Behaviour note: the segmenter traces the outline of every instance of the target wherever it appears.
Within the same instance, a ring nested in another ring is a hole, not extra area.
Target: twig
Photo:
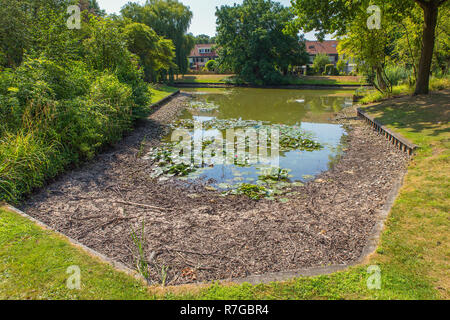
[[[167,210],[171,211],[175,209],[169,208],[164,208],[150,205],[137,203],[120,200],[113,200],[112,202],[124,204],[135,206],[137,206],[151,209],[160,210]]]

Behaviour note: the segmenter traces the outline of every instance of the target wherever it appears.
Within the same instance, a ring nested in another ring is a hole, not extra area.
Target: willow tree
[[[194,45],[194,39],[186,35],[186,33],[190,25],[193,15],[189,8],[185,6],[177,0],[147,0],[143,6],[138,3],[129,3],[122,8],[121,12],[123,16],[136,22],[145,24],[153,29],[159,35],[171,40],[175,47],[175,61],[179,72],[183,74],[187,72],[188,66],[187,58]]]
[[[336,34],[343,37],[348,31],[348,27],[358,18],[358,13],[362,10],[366,10],[371,5],[378,5],[386,8],[387,12],[381,12],[381,14],[387,14],[397,18],[392,19],[390,23],[398,23],[413,12],[414,7],[418,6],[422,9],[423,19],[420,60],[419,60],[415,94],[427,94],[429,91],[429,82],[435,42],[435,36],[436,28],[439,12],[439,8],[448,4],[448,0],[382,0],[376,1],[366,0],[356,1],[338,0],[334,1],[322,0],[292,0],[292,8],[297,17],[295,22],[290,27],[303,29],[306,32],[317,30],[319,38],[323,38],[325,34]]]

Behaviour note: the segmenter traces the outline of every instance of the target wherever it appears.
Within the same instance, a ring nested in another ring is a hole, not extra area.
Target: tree
[[[419,62],[417,82],[415,92],[415,94],[429,94],[429,82],[434,48],[436,36],[436,29],[439,11],[439,7],[444,4],[447,0],[415,0],[416,3],[422,8],[424,16],[424,21],[422,41],[422,46],[421,57]]]
[[[285,25],[294,17],[289,10],[278,3],[268,0],[244,0],[243,5],[223,6],[216,10],[217,24],[217,33],[216,43],[219,50],[219,64],[221,68],[229,69],[238,74],[240,78],[247,82],[259,84],[280,83],[282,74],[286,74],[290,66],[304,65],[308,59],[303,39],[295,33],[284,32]]]
[[[147,0],[145,4],[141,5],[137,3],[129,3],[122,8],[121,12],[123,16],[136,22],[145,24],[153,29],[159,35],[171,40],[175,47],[176,56],[175,61],[179,72],[186,73],[188,69],[187,57],[194,46],[194,41],[193,36],[185,35],[188,29],[192,18],[192,12],[185,6],[177,0]],[[171,73],[176,71],[172,69]]]
[[[339,0],[330,2],[326,0],[293,0],[293,11],[297,17],[295,22],[291,24],[290,28],[302,29],[306,32],[317,30],[319,38],[323,38],[326,33],[332,34],[336,33],[337,36],[343,36],[348,32],[348,27],[357,17],[361,12],[366,10],[373,1],[367,0],[355,1]],[[421,57],[419,62],[415,94],[426,94],[429,90],[429,79],[435,41],[435,32],[439,8],[447,2],[447,0],[384,0],[378,2],[386,9],[382,13],[395,17],[390,22],[401,21],[406,17],[411,14],[415,6],[420,6],[423,12],[424,21],[422,38]]]
[[[155,82],[159,80],[158,73],[163,70],[168,70],[174,67],[174,60],[175,56],[173,44],[171,40],[165,39],[157,35],[155,31],[146,25],[139,23],[128,23],[124,29],[124,33],[127,40],[129,51],[139,56],[141,63],[144,68],[145,76],[146,80]]]
[[[316,55],[313,62],[313,68],[316,73],[319,73],[322,74],[326,68],[324,67],[330,63],[330,60],[327,54],[323,53],[320,53]]]
[[[215,44],[215,37],[211,37],[207,35],[203,34],[196,36],[194,36],[195,40],[195,44]]]

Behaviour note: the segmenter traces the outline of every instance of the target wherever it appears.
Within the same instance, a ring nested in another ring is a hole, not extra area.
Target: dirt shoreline
[[[150,178],[151,164],[139,157],[143,150],[158,144],[161,136],[168,130],[167,124],[183,110],[187,95],[181,94],[152,114],[149,119],[110,151],[100,155],[94,161],[66,174],[28,199],[20,208],[28,214],[85,245],[132,268],[136,267],[136,250],[130,234],[132,229],[139,233],[145,223],[145,258],[151,262],[151,281],[160,282],[161,269],[168,267],[166,285],[173,285],[223,279],[239,278],[267,273],[349,263],[359,258],[378,217],[376,213],[383,207],[391,190],[406,169],[408,156],[394,147],[359,120],[345,121],[352,127],[347,138],[347,150],[340,160],[331,170],[320,175],[316,180],[294,190],[299,193],[286,204],[265,200],[256,202],[244,196],[221,197],[217,192],[207,190],[199,183],[188,185],[174,181],[156,183]],[[348,111],[338,118],[354,117]],[[145,138],[145,148],[141,147]]]

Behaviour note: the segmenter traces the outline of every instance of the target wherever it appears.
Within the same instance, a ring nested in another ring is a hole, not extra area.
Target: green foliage
[[[215,37],[211,37],[207,35],[203,34],[196,36],[194,36],[195,42],[195,44],[215,44],[216,39]]]
[[[305,64],[308,59],[303,40],[295,33],[288,33],[284,32],[285,25],[294,17],[289,11],[278,3],[267,0],[244,0],[243,5],[223,6],[216,10],[217,22],[217,37],[216,42],[219,49],[219,63],[222,68],[229,69],[235,73],[245,82],[256,84],[279,84],[282,80],[282,74],[286,74],[291,67]]]
[[[330,62],[330,60],[327,54],[323,53],[319,53],[314,57],[313,66],[312,66],[314,71],[319,74],[322,74],[325,70],[326,64],[327,66]]]
[[[340,74],[344,74],[345,73],[345,69],[347,64],[346,61],[345,61],[341,59],[337,62],[336,67],[338,71]]]
[[[268,196],[268,192],[266,188],[262,186],[244,183],[239,186],[236,191],[236,194],[240,194],[245,195],[254,200],[259,200],[267,196]]]
[[[215,71],[215,70],[217,66],[217,62],[214,60],[210,60],[205,64],[205,68],[209,71]]]
[[[385,71],[389,59],[393,59],[397,65],[406,66],[412,70],[417,81],[416,93],[428,93],[429,71],[428,65],[432,64],[431,70],[436,74],[445,75],[448,71],[450,59],[449,49],[450,15],[450,5],[449,1],[431,0],[427,1],[401,0],[385,0],[378,3],[370,0],[353,1],[341,0],[331,2],[319,0],[294,0],[292,10],[296,17],[287,28],[292,31],[301,29],[305,32],[316,31],[321,39],[327,34],[334,34],[342,40],[340,52],[354,58],[360,69],[377,88],[381,92],[388,92],[393,90]],[[368,18],[373,14],[367,11],[370,5],[378,5],[381,10],[381,29],[368,29],[367,24]],[[426,23],[424,17],[432,17],[433,13],[437,15],[438,21],[435,30],[430,30],[435,27],[430,22]],[[432,39],[429,34],[433,32],[437,33],[435,43],[426,40]],[[423,33],[426,29],[429,36],[423,39]],[[422,56],[422,63],[418,65]]]
[[[69,165],[91,158],[101,149],[119,140],[124,132],[131,129],[134,120],[148,114],[151,97],[150,87],[144,80],[144,70],[141,66],[145,63],[156,71],[172,63],[173,51],[170,41],[160,37],[146,26],[132,25],[128,29],[124,21],[101,17],[102,13],[95,1],[82,1],[81,6],[88,5],[83,13],[81,30],[69,30],[66,25],[67,7],[72,1],[42,0],[27,0],[18,5],[15,0],[1,7],[0,25],[17,24],[17,34],[15,40],[0,33],[0,44],[3,67],[13,67],[0,71],[0,179],[0,200],[15,202],[62,171]],[[149,36],[152,41],[144,42],[141,47],[135,47],[141,35]],[[129,49],[141,49],[139,56],[132,53]],[[21,21],[15,21],[13,17],[20,17]],[[35,6],[34,14],[29,10]]]
[[[121,12],[124,17],[130,19],[135,22],[142,23],[152,28],[157,34],[166,38],[172,40],[175,50],[176,55],[175,62],[178,68],[171,68],[170,75],[173,75],[176,70],[184,74],[188,71],[188,64],[187,57],[194,46],[195,40],[192,35],[184,35],[189,27],[192,17],[192,12],[180,2],[176,0],[147,0],[145,4],[141,5],[137,3],[128,3],[122,8]]]
[[[323,74],[324,75],[331,75],[335,76],[340,74],[339,73],[336,67],[332,64],[327,64],[325,67]]]
[[[124,32],[128,45],[128,49],[139,57],[145,71],[146,80],[156,82],[160,79],[161,71],[167,71],[170,69],[175,67],[174,61],[175,57],[174,47],[172,41],[158,36],[154,30],[144,24],[138,23],[130,23],[125,26]]]

